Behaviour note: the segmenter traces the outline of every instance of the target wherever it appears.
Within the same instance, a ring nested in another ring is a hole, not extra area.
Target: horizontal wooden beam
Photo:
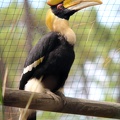
[[[53,97],[48,94],[42,94],[34,93],[34,95],[31,103],[29,107],[31,109],[43,110],[47,111],[56,112],[72,114],[83,115],[99,117],[112,118],[120,119],[120,105],[119,103],[115,103],[105,102],[96,101],[81,99],[66,97],[57,97],[60,98],[56,101]],[[3,101],[4,105],[6,106],[17,107],[24,108],[28,102],[29,99],[32,94],[33,93],[19,90],[15,90],[9,89],[7,88],[5,91],[5,95]]]

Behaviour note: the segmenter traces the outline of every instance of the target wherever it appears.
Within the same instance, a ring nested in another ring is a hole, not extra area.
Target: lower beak
[[[63,6],[68,9],[73,10],[77,10],[77,11],[87,7],[98,5],[102,4],[102,1],[100,0],[64,0],[63,2]]]

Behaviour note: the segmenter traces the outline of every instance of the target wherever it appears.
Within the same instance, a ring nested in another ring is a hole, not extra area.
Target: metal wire
[[[75,47],[76,58],[72,67],[68,78],[64,88],[65,94],[67,96],[79,98],[85,98],[93,100],[115,102],[120,102],[120,84],[119,80],[120,72],[120,12],[119,14],[120,8],[120,4],[119,0],[112,0],[114,1],[105,0],[102,5],[83,10],[75,14],[70,20],[70,27],[74,30],[77,37],[77,41]],[[30,6],[28,15],[30,15],[33,21],[30,21],[29,16],[26,17],[29,19],[25,19],[25,2],[20,0],[16,1],[6,0],[2,0],[4,1],[0,1],[0,79],[3,83],[3,78],[5,69],[8,68],[8,71],[6,87],[18,89],[19,82],[25,60],[29,51],[26,50],[29,45],[29,41],[27,42],[31,34],[32,38],[32,46],[34,46],[41,37],[48,32],[48,30],[45,24],[45,19],[46,11],[50,8],[46,5],[45,0],[37,0],[35,1],[29,0],[29,4]],[[47,120],[89,120],[93,119],[100,120],[103,118],[90,117],[73,115],[52,113],[53,112],[47,112],[40,111],[38,114],[38,119]],[[13,116],[20,114],[17,110],[10,111],[11,107],[5,114],[4,116],[6,120],[9,119],[14,120]],[[27,33],[27,23],[30,22],[29,27],[29,33]],[[0,119],[2,119],[2,109],[0,112]],[[3,68],[2,64],[6,64]]]

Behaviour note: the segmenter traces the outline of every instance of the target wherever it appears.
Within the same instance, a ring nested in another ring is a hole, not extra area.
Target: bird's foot
[[[60,91],[57,91],[54,93],[62,98],[65,98],[65,95]]]
[[[59,96],[64,102],[65,105],[66,103],[66,99],[64,94],[60,91],[56,91],[55,94]]]
[[[59,102],[61,99],[59,96],[50,91],[51,90],[46,89],[46,94],[49,94],[54,100]]]

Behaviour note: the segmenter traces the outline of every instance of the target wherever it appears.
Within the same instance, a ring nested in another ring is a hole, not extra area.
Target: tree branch
[[[54,112],[58,112],[72,114],[84,115],[91,116],[101,117],[112,118],[120,119],[120,104],[116,103],[105,102],[95,101],[80,99],[73,98],[67,97],[66,96],[63,100],[60,96],[59,99],[59,101],[55,101],[50,95],[46,94],[41,94],[35,93],[30,106],[29,108],[32,109],[42,110]],[[24,108],[26,105],[32,93],[30,92],[23,91],[19,90],[15,90],[9,89],[7,88],[5,92],[4,101],[4,105],[8,106]]]

